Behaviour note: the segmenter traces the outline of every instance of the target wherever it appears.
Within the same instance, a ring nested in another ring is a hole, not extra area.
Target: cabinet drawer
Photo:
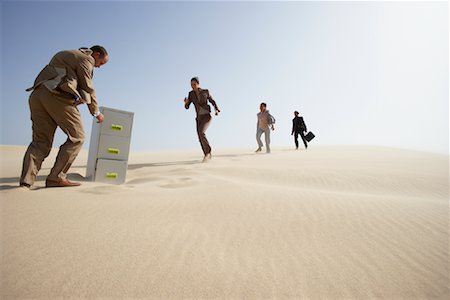
[[[99,182],[115,184],[121,184],[125,182],[126,177],[127,165],[127,161],[120,161],[104,159],[98,159],[96,168],[95,177],[94,181]]]
[[[101,135],[99,139],[99,144],[98,149],[97,158],[102,159],[127,160],[128,160],[130,144],[130,137],[125,137],[110,135]]]
[[[126,137],[130,137],[132,128],[133,118],[133,113],[119,111],[103,108],[102,112],[104,116],[104,121],[101,125],[100,135],[112,135]]]

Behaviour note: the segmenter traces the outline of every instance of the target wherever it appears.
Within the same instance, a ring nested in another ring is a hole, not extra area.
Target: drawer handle
[[[105,176],[106,178],[113,179],[117,179],[118,177],[118,173],[107,172]]]
[[[111,154],[117,155],[120,154],[120,150],[118,149],[112,148],[108,148],[108,153]]]
[[[112,124],[111,125],[111,129],[117,131],[121,131],[123,130],[123,126],[122,125]]]

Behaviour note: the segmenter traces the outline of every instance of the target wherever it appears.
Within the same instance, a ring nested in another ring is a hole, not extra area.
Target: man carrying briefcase
[[[306,150],[308,147],[307,141],[308,142],[314,138],[314,134],[310,131],[305,137],[304,133],[308,130],[307,129],[306,125],[302,116],[299,116],[299,112],[295,110],[294,114],[295,116],[292,121],[293,125],[292,126],[292,130],[291,135],[294,135],[294,139],[297,151],[299,146],[298,139],[299,134],[304,144]]]

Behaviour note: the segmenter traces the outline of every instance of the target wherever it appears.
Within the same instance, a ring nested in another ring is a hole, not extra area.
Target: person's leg
[[[256,137],[257,142],[258,146],[257,152],[258,150],[258,152],[262,149],[263,145],[262,141],[261,140],[261,136],[264,131],[263,129],[257,128]]]
[[[270,129],[268,128],[264,130],[265,134],[266,149],[267,153],[270,153],[271,152],[270,147]]]
[[[22,171],[20,179],[20,185],[30,186],[34,184],[37,175],[45,158],[50,154],[54,136],[57,126],[56,122],[52,118],[43,106],[41,102],[43,95],[40,89],[33,92],[29,100],[29,104],[31,113],[32,127],[32,140],[24,156]]]
[[[209,114],[205,114],[197,117],[197,132],[200,144],[201,144],[202,149],[205,156],[211,153],[211,148],[208,140],[205,133],[210,124],[211,120],[211,116]]]
[[[306,150],[308,147],[307,142],[304,135],[303,131],[301,131],[300,134],[304,144]]]
[[[299,133],[296,131],[294,134],[294,140],[295,142],[296,148],[297,150],[299,146],[298,137]]]
[[[85,137],[83,128],[82,119],[77,107],[72,104],[72,100],[55,95],[52,97],[48,97],[43,103],[49,113],[63,132],[67,135],[67,139],[65,143],[61,145],[54,165],[47,178],[47,181],[54,182],[59,182],[66,179],[66,174],[79,153],[84,142]],[[49,94],[52,94],[48,91]]]

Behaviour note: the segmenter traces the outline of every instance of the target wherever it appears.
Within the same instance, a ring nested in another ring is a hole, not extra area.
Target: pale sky
[[[269,111],[277,118],[276,129],[272,136],[272,147],[295,146],[290,133],[293,110],[298,110],[316,136],[312,145],[375,145],[448,153],[449,141],[449,93],[448,2],[138,2],[26,2],[6,1],[1,3],[2,72],[1,87],[1,144],[28,145],[31,140],[31,125],[26,88],[31,86],[37,74],[57,51],[99,44],[107,48],[110,55],[110,63],[95,71],[94,81],[100,105],[135,112],[135,119],[132,137],[132,151],[148,151],[194,149],[201,151],[196,135],[194,109],[184,110],[183,99],[190,90],[189,79],[198,75],[202,87],[209,89],[223,113],[214,118],[207,134],[213,149],[228,148],[256,148],[255,134],[256,116],[260,102],[267,102]],[[80,106],[88,139],[83,147],[88,148],[92,119],[86,106]],[[53,147],[58,147],[66,139],[59,130]]]

